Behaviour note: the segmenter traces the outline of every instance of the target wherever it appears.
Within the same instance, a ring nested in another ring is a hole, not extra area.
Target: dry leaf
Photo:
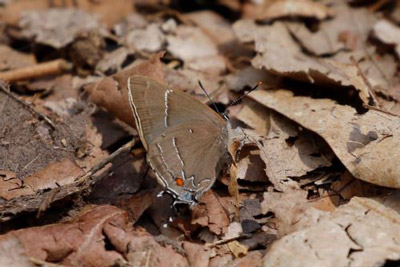
[[[331,20],[327,20],[320,23],[317,31],[311,32],[304,24],[296,22],[287,22],[286,25],[290,31],[296,38],[307,51],[315,55],[326,55],[336,53],[343,49],[356,50],[365,48],[365,43],[376,19],[374,14],[367,9],[359,8],[350,8],[346,3],[337,3],[332,8],[335,12],[335,17]]]
[[[239,243],[239,242],[235,240],[233,241],[228,243],[227,245],[230,250],[236,258],[237,258],[241,256],[245,256],[246,255],[248,251],[248,247],[245,246]]]
[[[294,190],[282,193],[274,192],[264,192],[264,198],[261,204],[261,213],[266,214],[269,212],[273,212],[275,217],[277,220],[277,229],[280,237],[284,236],[295,231],[308,227],[314,224],[329,213],[324,212],[313,207],[312,204],[307,201],[306,196],[306,192],[301,190]]]
[[[375,110],[370,110],[364,114],[357,114],[356,110],[349,106],[342,106],[329,99],[314,99],[307,97],[295,97],[291,92],[283,90],[273,92],[263,91],[256,91],[250,96],[255,100],[291,119],[298,123],[302,126],[318,134],[327,142],[337,156],[351,173],[356,177],[362,180],[378,185],[395,188],[400,188],[400,180],[397,174],[400,173],[400,165],[398,164],[399,152],[398,148],[400,144],[399,131],[400,119],[398,117]]]
[[[382,19],[377,22],[376,23],[373,28],[373,33],[375,36],[377,38],[382,42],[386,44],[394,46],[398,57],[400,57],[400,28],[392,23],[384,19]]]
[[[73,222],[61,224],[56,224],[39,227],[34,227],[10,232],[5,235],[0,236],[0,245],[1,245],[16,239],[23,245],[26,254],[30,257],[34,257],[43,261],[59,263],[71,266],[109,266],[119,264],[129,264],[133,265],[142,264],[147,261],[151,266],[164,266],[164,264],[175,266],[187,266],[187,262],[180,254],[176,253],[170,248],[165,248],[158,244],[151,235],[143,231],[134,231],[130,222],[128,221],[126,212],[111,206],[99,206],[88,211]],[[105,241],[109,242],[109,248]]]
[[[268,20],[280,18],[285,17],[303,17],[314,18],[320,20],[322,20],[333,15],[333,11],[328,7],[320,3],[308,0],[281,0],[277,1],[265,1],[264,7],[260,7],[260,10],[257,15],[257,19],[264,20]]]
[[[201,245],[189,242],[183,242],[183,247],[186,253],[188,261],[190,266],[197,267],[205,267],[209,266],[209,260],[211,256],[211,255],[210,251],[205,248]]]
[[[17,238],[10,238],[2,242],[0,242],[0,266],[26,267],[32,267],[37,266],[30,260],[25,253],[24,247],[21,243]]]
[[[384,202],[382,203],[373,199],[354,197],[349,203],[339,208],[329,216],[322,219],[314,225],[286,236],[275,242],[270,248],[264,258],[264,266],[292,266],[294,261],[300,266],[306,265],[311,266],[379,266],[384,264],[386,260],[397,261],[400,259],[399,236],[400,228],[399,224],[400,220],[399,214]],[[399,209],[399,193],[393,195],[385,202],[390,203],[396,203],[395,208]],[[397,202],[391,202],[389,199],[396,200]]]
[[[87,32],[93,30],[98,30],[100,27],[96,18],[92,15],[80,9],[50,9],[43,11],[31,11],[23,14],[18,25],[23,29],[21,34],[27,38],[33,38],[35,42],[53,47],[57,49],[64,47],[73,41],[76,35],[83,32]]]
[[[142,29],[135,29],[126,34],[125,41],[126,44],[133,53],[137,50],[153,53],[160,51],[163,47],[165,42],[165,37],[160,28],[158,24],[153,23],[148,25]]]
[[[269,181],[273,184],[277,190],[284,190],[298,188],[300,187],[289,177],[300,177],[317,168],[330,166],[333,156],[320,140],[319,143],[311,133],[300,130],[297,125],[276,113],[267,109],[258,103],[253,101],[246,101],[243,110],[236,116],[251,127],[255,128],[255,132],[260,136],[256,142],[259,149],[259,154],[266,165],[258,163],[257,166],[251,166],[251,170],[262,167],[265,168]],[[240,161],[238,165],[241,172],[237,175],[246,170]],[[255,97],[252,92],[251,97]],[[263,176],[257,175],[261,178]]]
[[[65,8],[70,8],[76,7],[95,14],[100,17],[101,21],[105,23],[110,27],[115,23],[134,11],[134,6],[132,1],[120,0],[104,0],[96,2],[89,0],[75,0],[71,1],[59,0],[49,2],[48,0],[16,0],[18,1],[13,1],[7,4],[5,8],[1,10],[0,15],[1,20],[8,24],[15,26],[23,13],[28,11],[44,10],[52,7]],[[114,12],[109,12],[111,8]]]
[[[176,32],[176,35],[167,35],[167,41],[168,45],[166,50],[174,56],[184,61],[186,67],[193,70],[215,74],[220,74],[224,72],[226,67],[224,58],[219,55],[216,44],[198,28],[186,26],[179,26]]]
[[[212,190],[208,190],[201,198],[201,203],[204,203],[204,210],[199,213],[199,210],[202,210],[201,205],[194,208],[194,213],[195,215],[192,221],[192,224],[198,224],[202,226],[207,226],[210,230],[212,232],[218,235],[225,233],[227,228],[229,224],[229,219],[224,210],[218,198]]]
[[[84,174],[83,170],[72,160],[68,159],[64,159],[62,161],[51,164],[29,176],[25,178],[23,182],[19,179],[14,177],[9,179],[0,179],[0,198],[8,200],[22,196],[27,195],[35,194],[38,190],[42,190],[56,188],[64,185],[73,183],[75,179]]]
[[[248,32],[252,33],[255,44],[255,49],[258,54],[251,62],[257,68],[264,68],[278,75],[312,83],[328,86],[352,86],[360,92],[360,97],[365,104],[370,103],[371,94],[369,86],[360,74],[358,68],[352,64],[344,63],[333,60],[326,60],[305,54],[292,37],[283,23],[277,22],[270,26],[257,26],[253,25],[251,30],[246,29],[251,22],[247,21],[239,21],[234,24],[234,28],[239,37],[244,41],[252,40]],[[247,33],[243,33],[244,29]]]

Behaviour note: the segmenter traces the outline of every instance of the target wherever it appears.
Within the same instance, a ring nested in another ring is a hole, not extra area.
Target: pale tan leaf
[[[297,266],[379,266],[384,264],[386,260],[398,261],[400,258],[399,234],[400,230],[400,215],[391,206],[394,200],[396,204],[395,208],[399,209],[399,195],[398,191],[386,200],[376,200],[365,198],[354,197],[349,203],[339,208],[329,216],[320,220],[316,224],[288,235],[275,242],[269,250],[264,258],[264,266],[293,266],[295,261]]]
[[[375,110],[370,110],[364,114],[357,114],[357,112],[353,107],[340,105],[329,99],[313,99],[308,97],[294,96],[291,92],[283,90],[273,92],[271,91],[256,91],[251,96],[255,100],[293,120],[302,126],[320,135],[329,145],[337,156],[354,176],[362,180],[375,184],[388,187],[400,188],[400,180],[397,174],[400,173],[400,164],[397,163],[400,156],[398,148],[400,145],[400,119],[398,117]]]

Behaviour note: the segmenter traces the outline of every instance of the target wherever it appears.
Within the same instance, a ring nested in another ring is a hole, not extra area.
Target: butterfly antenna
[[[212,104],[216,111],[220,114],[221,114],[221,113],[215,103],[211,98],[207,92],[204,88],[200,80],[198,80],[198,83],[200,87],[203,91],[209,100]]]
[[[260,81],[248,91],[246,92],[242,95],[237,98],[227,105],[229,106],[226,107],[226,111],[225,111],[223,116],[226,117],[227,117],[227,112],[229,107],[234,105],[236,104],[248,95],[253,91],[257,89],[258,87],[262,85],[262,82]]]

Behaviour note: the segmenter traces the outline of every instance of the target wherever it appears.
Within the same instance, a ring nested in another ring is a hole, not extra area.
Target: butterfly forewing
[[[144,142],[146,147],[167,128],[177,125],[187,121],[196,120],[204,120],[215,124],[222,128],[226,123],[220,116],[207,106],[182,91],[169,89],[168,87],[150,78],[143,76],[131,76],[128,81],[130,102],[132,106],[141,136]]]

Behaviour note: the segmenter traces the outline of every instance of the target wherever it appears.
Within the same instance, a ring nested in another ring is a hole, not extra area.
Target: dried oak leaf
[[[10,179],[0,179],[0,198],[8,200],[22,196],[35,194],[39,190],[51,189],[59,187],[64,185],[73,183],[75,179],[84,174],[83,170],[72,160],[66,158],[59,162],[53,163],[25,178],[23,181],[15,177]]]
[[[356,178],[378,185],[395,188],[400,188],[400,180],[397,174],[400,173],[400,165],[398,164],[400,139],[400,118],[395,116],[375,110],[370,110],[364,114],[357,114],[356,110],[349,106],[340,105],[333,101],[328,99],[315,99],[307,97],[293,96],[293,93],[285,90],[273,91],[257,91],[253,92],[252,97],[257,101],[296,122],[302,126],[320,135],[328,144],[339,159]]]
[[[301,17],[314,18],[319,20],[323,20],[334,15],[333,10],[323,4],[316,2],[308,0],[281,0],[279,1],[266,1],[263,7],[260,8],[260,12],[256,18],[260,20],[268,20],[280,18],[285,17]]]
[[[259,167],[264,167],[269,180],[277,190],[283,191],[289,189],[299,188],[298,184],[289,177],[299,177],[307,174],[307,173],[320,167],[326,167],[331,165],[330,161],[334,156],[330,153],[329,148],[325,149],[323,142],[318,142],[316,138],[309,132],[299,130],[296,124],[273,111],[267,109],[255,101],[245,101],[243,110],[238,114],[237,118],[253,128],[259,136],[255,142],[259,150],[259,155],[265,164],[259,164]],[[238,165],[243,170],[244,170],[240,161]],[[246,115],[242,112],[250,112]],[[254,97],[251,93],[250,97]]]
[[[10,238],[2,242],[0,242],[0,266],[26,267],[31,267],[38,266],[33,263],[32,259],[29,259],[26,254],[23,246],[20,241],[16,238]]]
[[[100,1],[84,0],[78,0],[70,1],[58,0],[49,2],[48,0],[16,0],[18,1],[13,1],[6,5],[4,9],[0,10],[0,16],[1,20],[8,24],[15,26],[23,13],[29,11],[47,10],[52,7],[65,8],[69,8],[78,7],[83,10],[97,15],[103,23],[104,22],[108,27],[114,26],[113,25],[134,11],[134,6],[132,1],[120,0],[104,0]],[[113,9],[113,13],[109,11]]]
[[[200,28],[187,26],[179,26],[174,35],[167,35],[167,51],[185,63],[185,67],[194,70],[218,75],[225,72],[226,67],[224,58],[219,53],[216,45]]]
[[[197,267],[205,267],[209,266],[209,262],[211,255],[211,251],[206,249],[204,246],[197,244],[189,242],[183,242],[183,247],[186,253],[188,261],[190,266]]]
[[[345,3],[333,5],[332,9],[335,11],[335,17],[331,20],[327,20],[320,23],[317,31],[311,32],[303,23],[293,22],[287,22],[286,25],[290,31],[291,34],[295,36],[297,41],[309,52],[318,56],[336,53],[343,49],[348,49],[352,50],[363,49],[369,34],[376,20],[376,15],[369,10],[362,8],[351,8]]]
[[[400,57],[400,28],[394,24],[384,19],[382,19],[377,22],[376,23],[373,28],[373,32],[374,36],[382,42],[386,44],[391,45],[395,47],[395,51],[398,57]]]
[[[322,218],[312,226],[300,230],[284,237],[272,244],[264,258],[264,266],[273,266],[280,265],[287,266],[292,265],[294,261],[300,266],[306,265],[311,266],[379,266],[384,264],[386,260],[397,261],[400,259],[399,234],[400,230],[399,199],[398,191],[385,200],[377,200],[366,198],[355,197],[347,204],[340,207],[329,216]],[[291,250],[291,254],[286,252]]]
[[[277,220],[277,229],[280,237],[281,237],[298,230],[313,225],[329,213],[314,208],[311,203],[307,199],[307,192],[300,190],[293,190],[281,193],[275,192],[265,192],[263,196],[263,200],[261,204],[261,210],[262,214],[266,214],[269,212],[273,212],[275,217]]]
[[[130,51],[134,52],[138,50],[147,52],[154,53],[160,51],[163,47],[165,43],[165,38],[164,34],[161,30],[159,24],[153,23],[148,25],[144,28],[134,29],[128,33],[125,37],[125,42],[127,47],[129,47]]]
[[[144,62],[132,67],[121,71],[113,75],[103,79],[97,83],[86,86],[85,89],[89,92],[91,100],[96,104],[105,108],[119,119],[131,126],[135,125],[134,119],[128,99],[128,95],[127,82],[129,77],[133,75],[144,75],[153,78],[162,82],[164,77],[163,67],[160,59],[163,55],[163,51],[151,57],[148,61]]]
[[[126,212],[115,207],[111,206],[98,206],[80,216],[77,220],[70,223],[56,224],[39,227],[34,227],[10,232],[4,235],[0,236],[0,246],[11,239],[17,239],[23,246],[27,255],[43,261],[54,262],[71,266],[109,266],[117,264],[130,264],[132,265],[143,264],[147,261],[152,266],[166,266],[163,264],[174,266],[188,266],[187,262],[181,255],[176,253],[170,248],[165,248],[158,244],[151,235],[143,231],[134,231],[126,213]]]
[[[202,226],[207,226],[210,230],[212,232],[218,235],[225,233],[230,222],[228,217],[225,211],[218,198],[212,190],[208,190],[202,197],[201,200],[201,204],[195,207],[193,211],[194,218],[192,220],[192,224],[198,224]],[[202,212],[198,211],[202,210]]]
[[[21,35],[27,38],[33,38],[35,42],[53,47],[57,49],[64,47],[72,42],[77,34],[94,30],[98,30],[100,26],[96,17],[80,9],[60,9],[55,8],[41,11],[32,11],[23,13],[19,22],[19,26],[22,30]]]
[[[360,75],[357,66],[329,59],[325,59],[314,57],[304,53],[301,48],[292,37],[283,22],[276,22],[269,26],[256,26],[253,21],[243,20],[235,23],[233,27],[239,38],[244,42],[255,41],[255,48],[257,55],[252,61],[253,66],[257,68],[264,68],[269,71],[280,76],[289,77],[297,80],[314,83],[326,86],[352,86],[359,92],[361,100],[366,104],[370,102],[371,96],[369,85],[365,82],[364,78]]]

